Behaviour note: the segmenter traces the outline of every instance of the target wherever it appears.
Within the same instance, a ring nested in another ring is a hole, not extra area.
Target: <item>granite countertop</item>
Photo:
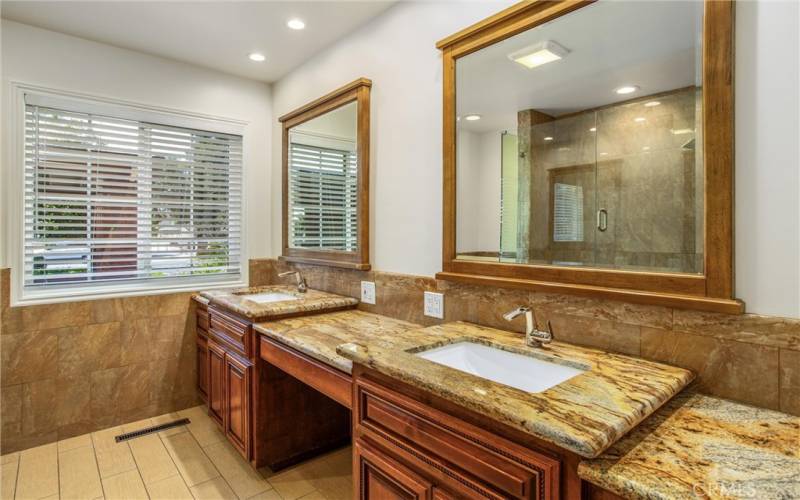
[[[463,322],[454,322],[402,333],[412,337],[401,346],[388,343],[351,343],[339,346],[336,352],[352,361],[369,367],[391,377],[418,387],[471,410],[585,457],[596,457],[687,385],[693,378],[692,373],[683,369],[635,358],[555,342],[542,348],[525,347],[522,335]],[[461,340],[470,340],[541,359],[588,370],[543,392],[530,393],[463,372],[417,357],[412,353]]]
[[[670,401],[660,410],[596,459],[583,461],[579,466],[578,473],[581,478],[627,498],[644,499],[701,498],[714,499],[750,498],[767,499],[787,499],[800,498],[800,417],[745,405],[687,390]]]
[[[213,305],[217,305],[239,314],[254,322],[317,312],[325,312],[353,308],[359,303],[357,299],[311,289],[304,293],[299,293],[296,286],[280,285],[270,285],[250,288],[213,290],[200,292],[200,297],[204,297]],[[265,303],[260,303],[247,299],[248,295],[260,293],[281,293],[294,296],[298,300],[289,300]]]
[[[380,344],[402,349],[413,347],[421,342],[432,342],[436,340],[432,335],[413,335],[408,332],[421,329],[420,325],[371,313],[355,310],[348,310],[310,317],[300,317],[260,323],[253,325],[256,331],[281,342],[320,361],[350,374],[352,367],[352,362],[336,352],[337,346],[347,343]]]

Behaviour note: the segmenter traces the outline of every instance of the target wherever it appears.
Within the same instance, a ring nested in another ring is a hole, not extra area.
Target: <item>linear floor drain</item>
[[[181,419],[166,423],[127,433],[122,434],[115,437],[116,442],[120,442],[132,439],[178,426],[185,425],[190,423],[190,419],[186,418]]]

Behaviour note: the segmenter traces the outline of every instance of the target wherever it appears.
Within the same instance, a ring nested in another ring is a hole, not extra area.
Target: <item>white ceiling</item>
[[[79,37],[206,67],[243,77],[269,82],[275,81],[322,49],[382,12],[393,4],[394,0],[348,1],[257,1],[241,2],[222,0],[201,2],[157,1],[4,1],[0,7],[4,18]],[[294,17],[304,20],[307,27],[299,32],[286,27],[287,20]],[[261,52],[267,57],[264,63],[251,62],[247,57],[250,52]]]
[[[677,0],[637,2],[602,0],[589,6],[488,47],[457,60],[457,113],[461,116],[474,113],[483,116],[479,121],[459,121],[459,127],[476,133],[516,128],[517,110],[534,109],[556,116],[674,89],[699,84],[700,44],[702,33],[702,2]],[[508,59],[508,54],[545,40],[554,40],[571,51],[561,60],[528,69]],[[642,88],[638,93],[617,96],[613,90],[628,83]]]

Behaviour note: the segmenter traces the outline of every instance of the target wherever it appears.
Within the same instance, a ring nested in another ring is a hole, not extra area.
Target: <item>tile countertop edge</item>
[[[406,352],[352,343],[338,346],[337,352],[352,361],[376,370],[396,379],[429,391],[459,405],[573,452],[585,458],[593,458],[598,456],[689,384],[695,376],[689,371],[641,360],[641,366],[660,365],[674,375],[672,382],[659,385],[658,390],[667,392],[624,402],[629,406],[610,410],[601,407],[593,408],[581,405],[580,396],[570,395],[563,391],[566,382],[533,396],[484,379],[437,364],[423,365],[414,370],[408,368],[421,362],[430,363]],[[561,348],[608,356],[618,360],[626,359],[640,361],[626,356],[621,357],[599,351],[561,344]],[[569,422],[571,415],[558,413],[568,412],[571,408],[585,409],[589,416],[582,415]],[[466,384],[449,385],[455,377],[468,381],[478,396],[463,388]],[[474,325],[454,322],[455,328],[487,329]],[[499,405],[497,400],[508,395],[512,396]],[[494,394],[499,387],[507,394],[498,395]],[[616,413],[627,409],[631,411],[626,416]],[[515,402],[513,395],[521,396]],[[600,364],[594,367],[601,372]],[[529,412],[526,419],[523,411]],[[562,400],[556,398],[566,395]],[[555,391],[545,394],[558,387]]]

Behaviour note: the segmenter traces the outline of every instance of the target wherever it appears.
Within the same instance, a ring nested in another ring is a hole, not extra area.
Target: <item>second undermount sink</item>
[[[299,300],[296,296],[290,294],[279,292],[265,292],[263,293],[258,293],[245,295],[244,298],[246,299],[260,304],[277,302]]]
[[[586,370],[551,362],[469,341],[460,341],[440,347],[420,352],[416,356],[468,373],[531,393],[541,392],[581,374]]]

